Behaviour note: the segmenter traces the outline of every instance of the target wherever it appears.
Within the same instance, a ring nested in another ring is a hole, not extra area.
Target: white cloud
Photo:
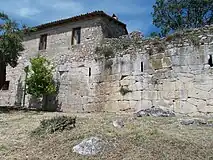
[[[67,9],[66,10],[68,9],[73,12],[74,11],[83,11],[83,7],[81,3],[76,2],[72,1],[67,2],[65,1],[59,1],[53,5],[53,8],[59,10]]]
[[[0,10],[2,10],[6,13],[12,15],[18,16],[19,17],[28,18],[32,18],[32,16],[33,16],[40,13],[40,10],[37,8],[39,7],[33,6],[33,4],[31,0],[19,0],[15,1],[11,0],[6,0],[8,1],[0,2]]]
[[[16,13],[20,16],[22,17],[29,18],[32,16],[33,16],[40,13],[40,10],[39,10],[35,8],[28,8],[24,7],[19,9],[18,9]]]

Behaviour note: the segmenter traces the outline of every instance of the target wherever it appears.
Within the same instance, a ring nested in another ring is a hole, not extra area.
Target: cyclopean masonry
[[[19,60],[19,65],[15,68],[7,67],[7,71],[6,80],[10,82],[9,89],[0,91],[0,106],[9,106],[22,105],[23,95],[23,90],[25,75],[24,68],[31,58],[39,54],[47,57],[56,67],[54,75],[55,79],[60,82],[59,90],[57,99],[63,111],[68,112],[87,112],[108,111],[112,112],[125,111],[136,111],[156,106],[166,110],[173,111],[178,114],[198,115],[209,114],[213,113],[213,71],[212,67],[213,41],[213,26],[206,26],[202,28],[190,30],[174,34],[162,39],[157,38],[147,39],[143,38],[138,32],[134,32],[128,35],[127,29],[125,24],[119,21],[115,15],[112,17],[100,11],[90,13],[37,26],[37,30],[26,37],[24,42],[25,50]],[[30,96],[26,95],[26,107],[30,106]]]

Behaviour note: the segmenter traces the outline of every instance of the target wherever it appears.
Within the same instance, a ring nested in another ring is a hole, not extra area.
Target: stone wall
[[[29,64],[30,58],[37,56],[39,54],[45,56],[53,62],[56,67],[56,71],[54,74],[55,78],[61,80],[59,99],[60,102],[63,102],[62,106],[69,106],[73,103],[69,102],[70,99],[78,98],[78,95],[73,97],[73,95],[76,95],[74,87],[78,87],[77,82],[81,86],[87,86],[87,79],[83,78],[88,75],[88,70],[85,75],[85,66],[87,71],[90,65],[91,66],[93,54],[96,48],[101,42],[104,37],[103,29],[103,25],[106,19],[103,18],[93,18],[91,19],[80,21],[73,23],[69,23],[58,25],[54,27],[43,29],[30,34],[30,36],[26,36],[23,43],[25,48],[25,50],[20,58],[18,62],[18,66],[14,68],[7,66],[7,81],[10,81],[9,90],[0,91],[0,106],[7,106],[22,105],[23,97],[24,82],[25,78],[24,67]],[[77,27],[81,27],[81,43],[77,45],[71,45],[72,29]],[[42,51],[38,51],[39,47],[40,35],[48,33],[47,40],[47,49]],[[26,96],[26,106],[30,105],[30,96]],[[117,25],[117,27],[114,26],[110,29],[113,30],[116,28],[122,28],[125,26]],[[117,37],[123,34],[122,31],[124,29],[120,29],[121,33],[115,32],[119,35],[114,36]],[[72,82],[70,85],[69,76],[73,77],[72,78]],[[81,83],[86,83],[85,85]],[[67,94],[70,96],[68,98]],[[72,88],[72,91],[69,89]]]
[[[180,114],[196,115],[209,114],[213,113],[213,71],[208,62],[209,55],[213,55],[213,26],[207,26],[203,28],[179,32],[162,39],[145,39],[136,34],[125,35],[118,38],[103,38],[108,35],[106,32],[110,26],[105,26],[103,21],[97,19],[95,23],[93,21],[85,23],[82,32],[85,32],[82,45],[71,46],[70,43],[71,34],[70,29],[74,26],[54,28],[48,31],[49,34],[48,39],[49,44],[46,52],[40,53],[51,59],[57,65],[55,77],[60,83],[60,87],[58,97],[59,102],[64,112],[77,112],[110,111],[114,112],[121,111],[134,111],[155,106],[174,111]],[[23,69],[25,61],[37,54],[39,37],[40,33],[38,33],[32,37],[28,38],[25,42],[26,49],[17,67],[13,69],[8,67],[8,71],[7,78],[10,82],[10,89],[7,91],[0,92],[1,97],[0,102],[1,105],[14,105],[14,102],[20,99],[20,88],[23,87],[24,73]],[[111,29],[119,33],[123,34],[124,30],[120,28],[115,30],[112,24]]]
[[[118,39],[106,39],[102,46],[97,50],[99,51],[98,56],[103,55],[103,57],[98,61],[102,62],[99,66],[100,72],[93,73],[93,82],[98,81],[95,85],[97,94],[100,95],[104,93],[101,98],[104,103],[100,108],[104,108],[104,110],[111,111],[131,110],[135,111],[156,106],[181,114],[196,115],[209,114],[213,112],[212,95],[213,81],[212,69],[208,63],[208,57],[213,54],[213,26],[207,26],[201,29],[189,30],[180,33],[176,33],[164,39],[141,39],[140,37],[124,36]],[[111,57],[104,57],[110,50],[112,50]]]

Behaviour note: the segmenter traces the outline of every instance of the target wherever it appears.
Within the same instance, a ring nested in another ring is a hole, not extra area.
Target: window
[[[1,89],[4,90],[8,90],[9,89],[9,85],[10,81],[5,81],[4,84]]]
[[[4,65],[0,65],[0,89],[4,90],[8,90],[9,86],[9,81],[6,81],[6,66]]]
[[[208,64],[211,66],[209,67],[213,67],[212,55],[209,55],[208,58]]]
[[[91,75],[91,68],[89,68],[89,78]]]
[[[71,44],[73,45],[80,44],[81,30],[80,26],[79,28],[74,28],[72,32],[72,43]]]
[[[47,46],[47,34],[43,34],[45,35],[41,35],[40,38],[39,46],[39,50],[45,50]]]
[[[142,61],[141,63],[141,72],[145,71],[144,70],[144,65]]]

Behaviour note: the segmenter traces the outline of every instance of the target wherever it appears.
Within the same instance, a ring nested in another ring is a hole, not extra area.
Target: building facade
[[[128,35],[126,25],[119,21],[115,15],[111,17],[101,11],[83,15],[42,25],[36,27],[37,31],[26,37],[24,42],[25,50],[19,60],[19,65],[15,68],[7,67],[6,81],[10,82],[8,90],[0,90],[0,105],[6,106],[23,105],[23,92],[25,76],[24,69],[29,63],[30,58],[40,54],[48,58],[56,67],[54,74],[54,78],[59,84],[59,88],[57,98],[49,98],[50,105],[57,104],[64,112],[88,112],[107,111],[111,112],[126,111],[135,111],[156,106],[168,110],[173,111],[178,114],[197,115],[211,115],[213,112],[213,74],[212,69],[213,63],[212,59],[213,49],[213,26],[206,26],[202,28],[190,30],[174,34],[162,39],[157,38],[151,39],[144,39],[138,32],[134,32]],[[27,95],[25,107],[33,107],[35,103],[29,95]]]
[[[94,11],[96,12],[89,13],[74,17],[60,20],[41,25],[35,27],[36,31],[25,37],[23,44],[25,49],[20,58],[18,62],[18,66],[14,68],[7,66],[6,82],[9,82],[8,88],[0,90],[0,106],[6,106],[23,105],[23,97],[24,83],[25,77],[24,68],[29,64],[30,58],[37,56],[39,54],[46,57],[51,60],[56,67],[56,72],[60,75],[61,73],[61,79],[66,78],[62,74],[69,71],[73,67],[77,67],[80,62],[87,60],[89,63],[84,65],[88,68],[84,68],[84,70],[88,70],[91,66],[93,54],[96,48],[101,42],[104,38],[108,37],[109,38],[118,37],[127,33],[126,25],[115,18],[118,17],[112,17],[108,15],[101,11]],[[72,103],[62,100],[63,101],[62,106],[68,106]],[[29,96],[26,96],[26,106],[29,106]],[[76,74],[80,77],[81,72],[76,71],[71,74]],[[87,71],[84,76],[88,76],[88,71]],[[72,89],[72,94],[74,94],[75,90]],[[65,96],[62,92],[60,97]],[[62,91],[63,89],[63,81],[62,83]],[[71,93],[64,93],[67,94],[71,94]]]

